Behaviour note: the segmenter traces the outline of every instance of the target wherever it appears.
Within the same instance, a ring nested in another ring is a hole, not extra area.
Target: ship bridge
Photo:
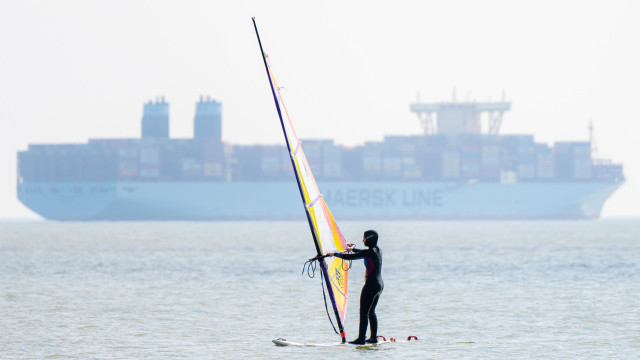
[[[456,102],[455,99],[451,102],[446,102],[428,103],[418,102],[410,104],[410,108],[411,112],[416,113],[425,133],[430,135],[433,134],[458,135],[465,134],[479,134],[483,133],[483,118],[486,119],[485,132],[491,134],[498,134],[504,113],[510,109],[511,103],[506,101],[492,102]]]

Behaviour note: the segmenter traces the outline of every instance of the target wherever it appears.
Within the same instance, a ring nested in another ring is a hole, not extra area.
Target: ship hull
[[[295,220],[304,219],[300,197],[295,182],[140,182],[24,183],[18,184],[18,197],[23,204],[43,218],[66,221],[123,220],[128,221],[161,220]],[[506,184],[497,183],[401,182],[324,182],[319,184],[326,201],[336,218],[344,219],[598,219],[604,203],[623,183],[573,182],[526,183]]]

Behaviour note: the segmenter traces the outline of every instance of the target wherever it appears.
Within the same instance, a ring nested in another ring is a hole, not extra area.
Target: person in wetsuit
[[[348,343],[355,344],[377,343],[377,328],[378,324],[375,310],[381,293],[384,287],[384,283],[381,276],[382,253],[379,247],[377,246],[378,236],[377,232],[373,230],[364,231],[363,242],[367,249],[356,249],[353,245],[347,248],[351,253],[344,253],[328,252],[327,255],[334,256],[347,260],[364,259],[364,263],[366,268],[365,279],[360,298],[360,311],[359,334],[358,338]],[[367,326],[368,322],[370,326],[370,338],[365,341]]]

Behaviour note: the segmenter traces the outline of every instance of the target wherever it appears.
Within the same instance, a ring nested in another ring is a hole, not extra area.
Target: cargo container
[[[460,153],[456,151],[446,151],[442,153],[442,177],[445,179],[456,179],[460,177]]]

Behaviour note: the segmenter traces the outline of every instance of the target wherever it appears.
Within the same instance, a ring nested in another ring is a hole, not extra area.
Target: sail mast
[[[299,177],[294,159],[288,136],[286,130],[280,106],[273,82],[272,77],[258,31],[255,18],[252,18],[253,23],[259,45],[269,82],[277,112],[279,117],[285,140],[296,179],[296,180],[309,226],[311,231],[318,256],[323,256],[319,243],[315,228],[308,209],[308,204],[306,203],[301,181]],[[329,278],[325,262],[321,257],[319,261],[324,278],[334,311],[343,344],[346,341],[345,332],[342,324]]]

